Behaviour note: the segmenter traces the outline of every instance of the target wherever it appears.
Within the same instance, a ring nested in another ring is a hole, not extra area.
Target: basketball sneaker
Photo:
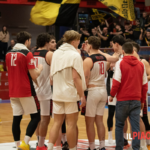
[[[109,138],[108,141],[109,144],[113,144],[114,142],[112,141],[114,140]]]
[[[140,147],[140,150],[148,150],[147,147]]]
[[[124,146],[128,146],[129,144],[128,143],[128,139],[127,141],[124,137]]]
[[[21,144],[18,148],[18,150],[30,150],[30,148],[29,144],[27,145],[23,140]]]
[[[45,145],[42,147],[37,146],[36,149],[37,150],[47,150],[47,147]]]
[[[69,150],[69,146],[67,142],[65,142],[62,146],[62,150]]]
[[[106,150],[104,146],[103,148],[99,149],[102,150]]]

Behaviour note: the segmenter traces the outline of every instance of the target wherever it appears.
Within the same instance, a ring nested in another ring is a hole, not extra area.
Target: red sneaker
[[[47,150],[47,147],[45,145],[42,147],[37,146],[36,149],[37,150]]]

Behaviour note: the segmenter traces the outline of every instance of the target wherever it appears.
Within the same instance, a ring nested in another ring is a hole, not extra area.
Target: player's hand
[[[111,95],[109,98],[109,102],[112,102],[113,101],[113,97]]]
[[[39,68],[42,72],[43,69],[43,65],[41,64],[40,64],[38,66],[38,70]]]
[[[86,101],[85,96],[82,96],[81,99],[81,103],[80,108],[84,107],[86,105]]]
[[[145,109],[144,108],[144,103],[141,103],[141,110]]]
[[[141,33],[143,33],[143,29],[141,29]]]

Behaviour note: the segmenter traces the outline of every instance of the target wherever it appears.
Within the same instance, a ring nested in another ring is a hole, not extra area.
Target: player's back
[[[105,81],[106,65],[106,60],[105,56],[104,56],[100,54],[94,54],[89,57],[92,59],[93,63],[93,67],[92,67],[89,81],[89,85],[93,85],[102,87],[104,86],[105,88],[106,84],[105,86]]]
[[[34,61],[32,53],[28,50],[27,49],[17,50],[14,49],[14,50],[8,52],[6,56],[6,65],[8,69],[8,73],[9,87],[9,96],[12,97],[28,97],[37,95],[35,93],[35,91],[32,82],[32,80],[28,70],[31,69],[35,69]]]
[[[40,75],[37,79],[38,85],[40,87],[35,86],[35,89],[39,100],[50,100],[52,97],[52,95],[50,81],[50,66],[46,61],[46,56],[49,51],[47,50],[35,50],[33,53],[34,58],[35,58],[36,63],[36,67],[38,64],[42,64],[43,65],[43,69]]]

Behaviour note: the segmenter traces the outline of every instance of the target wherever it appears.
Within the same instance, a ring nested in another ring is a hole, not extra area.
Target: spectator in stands
[[[108,28],[106,27],[103,28],[103,32],[101,32],[100,27],[98,27],[99,33],[98,34],[101,39],[101,47],[104,48],[108,48],[110,45],[110,34],[108,32]]]
[[[122,31],[121,25],[117,24],[116,27],[116,32],[110,32],[111,35],[120,35],[124,36],[123,33],[123,29]]]
[[[80,27],[81,34],[82,34],[80,42],[80,45],[82,45],[82,43],[83,43],[87,40],[90,35],[90,34],[87,29],[81,28]]]
[[[113,41],[111,39],[109,48],[113,48]]]
[[[109,31],[112,32],[116,32],[116,25],[118,24],[115,20],[112,25],[109,26]]]
[[[98,31],[96,27],[92,29],[91,30],[91,36],[99,36],[98,33]]]
[[[129,38],[132,39],[133,37],[133,31],[131,27],[130,29],[130,24],[125,24],[125,29],[124,36],[127,40]]]
[[[137,18],[135,24],[137,25],[133,26],[133,40],[141,46],[142,45],[143,35],[143,30],[141,26],[140,27],[140,22]]]
[[[8,33],[7,28],[5,25],[2,27],[2,31],[0,31],[0,48],[1,54],[0,55],[1,55],[3,60],[5,60],[5,57],[7,50],[9,38],[9,31]]]
[[[145,36],[143,40],[143,46],[150,46],[150,29],[147,29],[146,35]]]
[[[14,39],[13,38],[10,42],[10,45],[7,50],[8,51],[12,50],[15,44],[16,43]]]
[[[149,14],[146,21],[145,26],[146,30],[149,26],[150,28],[150,14]]]
[[[141,27],[145,28],[143,27],[145,27],[145,24],[147,20],[147,13],[145,12],[143,12],[142,17],[140,19]]]
[[[100,27],[103,31],[103,28],[107,27],[108,28],[109,28],[109,24],[108,24],[107,20],[102,20],[104,21],[101,21]]]

